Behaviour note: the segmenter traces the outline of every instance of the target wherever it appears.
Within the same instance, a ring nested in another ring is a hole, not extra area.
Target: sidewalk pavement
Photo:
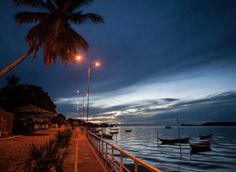
[[[64,168],[65,172],[107,172],[109,168],[107,166],[99,157],[89,142],[85,135],[81,130],[82,129],[78,128],[77,129],[73,131],[73,137],[72,135],[71,145],[68,152],[69,152],[65,159],[64,166]]]

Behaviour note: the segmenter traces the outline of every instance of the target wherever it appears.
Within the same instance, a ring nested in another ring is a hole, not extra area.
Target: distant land
[[[205,122],[207,123],[198,124],[200,125],[194,124],[181,124],[181,126],[236,126],[236,122]]]
[[[201,126],[236,126],[236,122],[209,122],[201,124]]]
[[[196,124],[181,124],[181,126],[202,126],[199,124],[200,125]]]

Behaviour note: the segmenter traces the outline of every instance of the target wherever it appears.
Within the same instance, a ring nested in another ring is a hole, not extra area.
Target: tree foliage
[[[43,52],[43,59],[45,64],[54,64],[58,57],[63,63],[73,62],[78,52],[82,50],[87,51],[89,46],[86,40],[76,31],[71,27],[71,23],[80,25],[86,23],[90,22],[95,23],[104,23],[103,19],[101,16],[94,13],[83,13],[82,8],[86,5],[90,4],[93,0],[12,0],[18,6],[23,6],[30,7],[31,11],[24,11],[18,12],[15,16],[16,22],[20,25],[22,24],[33,23],[33,27],[29,30],[26,36],[26,41],[30,48],[24,54],[1,70],[0,73],[0,77],[5,76],[8,72],[14,68],[24,60],[30,55],[37,56],[37,51],[41,48]]]
[[[66,122],[66,119],[64,115],[62,114],[58,114],[57,116],[53,116],[51,119],[51,123],[56,124],[58,124],[59,129],[63,124],[67,123]]]
[[[73,30],[70,23],[78,24],[82,24],[90,22],[95,23],[100,23],[104,22],[102,16],[92,13],[83,13],[82,8],[85,5],[91,4],[92,0],[46,0],[48,1],[40,0],[13,0],[17,6],[26,6],[36,8],[41,10],[37,11],[26,11],[20,12],[15,15],[15,20],[19,25],[27,23],[36,23],[29,31],[26,37],[26,40],[29,46],[34,49],[35,55],[41,46],[43,50],[44,64],[53,64],[58,57],[64,62],[72,61],[77,53],[78,49],[81,49],[87,51],[89,47],[87,42],[80,34]]]
[[[10,112],[14,112],[15,109],[22,107],[26,107],[30,105],[33,105],[52,112],[56,112],[55,108],[56,108],[55,104],[53,102],[47,92],[44,91],[41,87],[33,85],[23,84],[15,84],[15,85],[10,82],[9,81],[7,85],[1,89],[0,90],[0,106],[4,108],[5,110]],[[8,78],[8,82],[9,80],[9,76]]]
[[[57,172],[63,172],[63,165],[65,157],[67,153],[67,150],[70,144],[72,135],[73,134],[71,130],[67,129],[68,130],[60,131],[56,134],[54,139],[51,139],[41,145],[35,144],[33,143],[29,145],[26,149],[26,154],[25,159],[23,163],[24,163],[25,170],[29,172],[48,172],[52,171]]]

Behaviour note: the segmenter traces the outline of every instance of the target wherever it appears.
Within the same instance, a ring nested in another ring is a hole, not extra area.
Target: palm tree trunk
[[[0,78],[1,78],[5,75],[12,69],[19,64],[31,54],[33,50],[33,48],[31,48],[27,51],[20,57],[16,60],[9,64],[3,69],[0,71]]]

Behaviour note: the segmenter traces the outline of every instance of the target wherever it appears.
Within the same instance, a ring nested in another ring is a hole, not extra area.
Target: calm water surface
[[[151,164],[154,166],[159,168],[166,172],[175,171],[187,172],[191,171],[196,172],[208,171],[217,172],[236,172],[236,127],[181,127],[181,136],[191,136],[190,143],[195,143],[199,141],[199,135],[203,135],[212,133],[214,134],[212,139],[211,144],[212,151],[197,153],[199,154],[191,154],[189,144],[182,144],[182,159],[180,158],[180,154],[179,145],[162,145],[157,138],[158,137],[162,138],[167,137],[177,137],[177,128],[173,127],[170,129],[165,129],[164,127],[140,126],[128,127],[123,126],[119,128],[119,134],[113,136],[113,140],[112,142],[118,146]],[[131,128],[132,132],[128,133],[124,131]],[[126,163],[129,164],[130,162],[126,160]]]

